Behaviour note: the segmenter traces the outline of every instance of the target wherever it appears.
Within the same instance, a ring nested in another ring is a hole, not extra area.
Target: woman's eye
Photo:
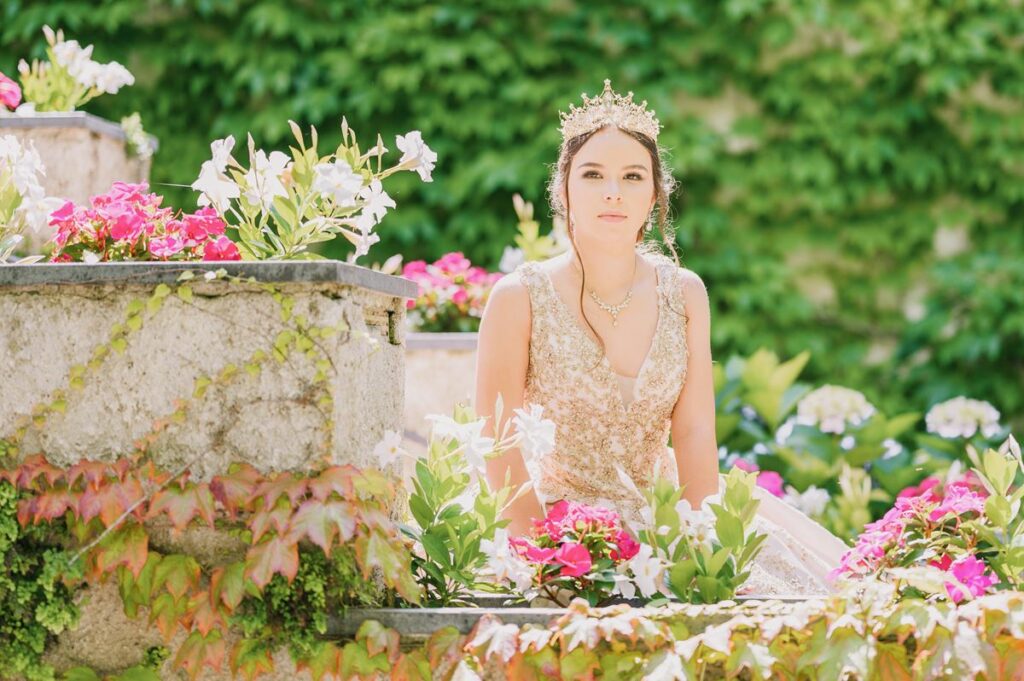
[[[628,178],[638,180],[642,180],[643,178],[640,174],[636,173],[631,173],[626,177]]]
[[[586,178],[597,177],[600,175],[595,171],[588,171],[586,172],[585,172],[583,177]]]
[[[643,180],[643,176],[638,173],[630,173],[626,175],[626,179],[637,180]],[[597,171],[586,171],[583,176],[585,178],[599,178],[600,176]]]

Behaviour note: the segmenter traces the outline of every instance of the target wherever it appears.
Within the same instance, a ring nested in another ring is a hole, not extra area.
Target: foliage
[[[676,604],[655,608],[610,607],[594,609],[578,598],[564,615],[548,626],[503,624],[498,617],[483,617],[464,639],[452,631],[440,631],[425,645],[431,659],[451,664],[453,673],[439,676],[444,679],[477,679],[486,666],[501,665],[513,679],[631,678],[704,679],[731,678],[806,678],[839,679],[909,678],[934,679],[958,677],[993,681],[1019,676],[1022,671],[1020,622],[1024,619],[1024,594],[1013,592],[987,596],[963,606],[912,599],[894,603],[892,588],[878,584],[862,590],[796,604],[775,603],[703,605]],[[455,665],[443,653],[453,648],[464,652]]]
[[[881,575],[901,583],[911,595],[940,595],[957,601],[982,595],[992,588],[1021,590],[1024,579],[1024,514],[1020,511],[1024,490],[1024,463],[1019,446],[1011,436],[998,450],[988,448],[982,456],[971,448],[972,473],[960,478],[955,473],[943,483],[939,478],[929,478],[920,486],[906,490],[897,498],[895,506],[878,521],[867,526],[853,549],[845,554],[835,574],[846,576]]]
[[[712,346],[721,357],[772,347],[785,358],[810,349],[805,381],[861,386],[884,413],[900,413],[960,394],[987,395],[1015,426],[1024,418],[1019,349],[1024,341],[1024,233],[1019,227],[1024,189],[1017,160],[1022,154],[1021,102],[1024,97],[1023,15],[1014,4],[991,0],[962,3],[810,0],[747,2],[550,3],[537,1],[292,3],[281,0],[181,0],[156,11],[145,0],[7,0],[0,8],[0,72],[14,73],[18,55],[43,57],[39,31],[47,21],[96,46],[96,58],[130,64],[138,82],[115,96],[90,101],[89,110],[113,120],[137,110],[165,146],[154,158],[153,185],[167,183],[170,205],[189,207],[188,185],[207,156],[210,139],[251,132],[264,148],[283,148],[291,136],[279,123],[289,119],[319,127],[329,148],[342,141],[336,121],[343,111],[357,130],[371,125],[387,139],[415,125],[443,159],[434,183],[422,184],[407,174],[395,178],[394,192],[408,207],[389,216],[378,252],[430,260],[455,249],[492,270],[515,232],[505,213],[514,192],[540,205],[559,141],[557,113],[606,78],[648,100],[664,126],[661,138],[684,189],[673,200],[683,263],[703,278],[712,296]]]
[[[520,262],[545,260],[565,252],[571,246],[565,220],[559,216],[555,216],[551,234],[541,235],[539,222],[534,219],[534,208],[531,202],[525,201],[518,193],[513,195],[513,202],[518,220],[518,232],[513,239],[515,246],[505,246],[499,266],[502,272],[511,273]]]
[[[641,542],[655,548],[655,556],[665,561],[665,580],[671,593],[681,601],[691,603],[713,603],[733,598],[737,590],[749,576],[747,569],[759,552],[767,536],[753,532],[753,523],[760,502],[754,496],[755,476],[734,467],[726,477],[724,494],[707,498],[700,509],[693,509],[682,497],[682,491],[665,479],[659,479],[652,489],[644,490],[648,505],[645,515],[646,525],[639,535]]]
[[[69,560],[72,555],[54,542],[54,533],[48,528],[19,525],[17,513],[21,495],[12,483],[0,480],[0,564],[4,569],[0,571],[0,652],[0,678],[9,678],[19,675],[31,681],[53,679],[53,669],[40,660],[47,643],[64,630],[77,624],[79,613],[72,596],[81,577],[81,568]]]
[[[417,298],[407,301],[408,313],[407,322],[416,330],[426,332],[476,332],[479,328],[479,324],[491,290],[502,275],[498,273],[489,273],[481,267],[475,267],[459,251],[446,254],[431,265],[422,260],[409,262],[403,267],[402,276],[415,281],[418,286]]]
[[[271,651],[286,640],[295,660],[309,665],[339,649],[314,639],[326,629],[325,612],[370,598],[370,605],[401,598],[417,604],[422,591],[412,578],[409,549],[386,513],[395,491],[386,478],[372,470],[360,471],[350,466],[334,466],[306,475],[285,472],[265,476],[244,463],[207,482],[191,482],[186,471],[166,472],[140,457],[124,458],[112,463],[84,460],[65,470],[53,466],[40,456],[32,456],[13,468],[0,471],[5,490],[18,489],[17,524],[38,535],[49,533],[74,547],[74,555],[50,567],[49,585],[70,566],[76,566],[89,584],[116,581],[128,615],[135,618],[142,607],[168,643],[181,631],[186,635],[173,660],[193,678],[205,667],[219,669],[227,659],[231,672],[249,678],[269,664]],[[190,554],[160,553],[150,547],[147,523],[167,523],[176,537],[191,527],[213,527],[242,541],[244,557],[204,569]],[[41,622],[56,631],[69,621],[66,612],[50,606]],[[228,652],[225,634],[234,623],[246,634]],[[373,576],[389,595],[366,582]],[[34,653],[43,652],[40,640]]]
[[[481,544],[494,539],[496,531],[510,523],[499,516],[511,499],[514,491],[508,485],[493,491],[480,473],[484,460],[515,446],[522,439],[520,434],[508,435],[508,427],[499,439],[481,436],[483,420],[476,420],[471,408],[457,404],[453,418],[437,417],[426,456],[415,461],[413,475],[406,482],[409,489],[409,507],[414,525],[403,525],[403,532],[415,541],[419,550],[412,557],[413,574],[425,593],[424,601],[427,606],[462,606],[473,591],[488,589],[478,573],[487,560]],[[500,422],[500,411],[495,420]]]
[[[231,154],[235,141],[233,136],[211,143],[212,160],[203,163],[198,179],[190,186],[200,194],[198,204],[211,207],[239,233],[241,249],[247,259],[308,259],[321,258],[310,247],[342,235],[357,247],[351,261],[367,253],[370,246],[380,240],[372,229],[396,203],[382,189],[382,180],[404,169],[418,173],[428,183],[437,157],[423,142],[418,130],[396,138],[396,144],[404,153],[398,164],[382,171],[382,158],[387,151],[379,134],[375,146],[362,154],[354,133],[342,118],[343,140],[335,151],[321,157],[317,151],[318,133],[311,127],[311,142],[308,148],[298,124],[288,121],[298,146],[289,147],[291,157],[279,151],[267,152],[256,148],[252,135],[248,135],[249,168],[242,166]],[[376,158],[376,171],[372,166],[371,158]]]

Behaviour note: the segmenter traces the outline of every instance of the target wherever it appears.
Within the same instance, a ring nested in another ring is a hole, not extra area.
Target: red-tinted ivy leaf
[[[389,661],[394,663],[399,653],[400,634],[395,630],[387,627],[375,620],[366,620],[360,626],[356,634],[356,641],[364,642],[368,654],[372,657],[385,652]]]
[[[423,589],[414,579],[411,567],[411,556],[407,550],[398,543],[398,539],[390,537],[377,530],[373,530],[368,533],[360,535],[356,538],[355,545],[356,556],[364,577],[369,577],[373,567],[379,567],[382,571],[386,582],[393,587],[407,600],[412,603],[418,603]]]
[[[438,669],[444,666],[452,669],[454,660],[462,657],[462,650],[467,640],[467,636],[460,633],[455,626],[448,626],[434,632],[428,640],[425,647],[431,669]]]
[[[200,567],[198,563],[193,557],[180,554],[165,555],[156,568],[153,579],[154,590],[164,588],[176,599],[180,598],[190,591],[198,587],[198,582],[200,575]]]
[[[237,674],[250,681],[263,673],[270,673],[274,667],[272,654],[266,643],[259,640],[249,639],[242,639],[232,649],[230,657],[230,666],[232,673]]]
[[[291,520],[289,534],[296,539],[305,537],[322,549],[326,555],[329,555],[335,537],[339,535],[342,543],[350,541],[355,533],[356,525],[355,510],[349,503],[342,501],[325,502],[310,498],[297,510]]]
[[[36,454],[26,458],[16,470],[17,476],[9,480],[18,487],[22,489],[31,489],[38,478],[42,476],[47,482],[51,486],[65,475],[63,470],[50,464],[42,454]]]
[[[219,601],[230,610],[234,610],[241,602],[245,592],[245,562],[238,561],[227,565],[215,568],[211,574],[210,581],[210,587],[211,601]]]
[[[296,661],[296,671],[309,670],[310,676],[316,681],[320,681],[324,678],[340,678],[342,650],[330,642],[317,642],[315,652],[310,656]]]
[[[148,553],[148,535],[143,526],[135,522],[131,522],[111,532],[99,543],[93,551],[93,558],[96,569],[101,574],[111,571],[115,568],[122,565],[130,571],[134,577],[138,578],[147,561]]]
[[[52,521],[63,516],[70,506],[72,509],[75,505],[75,499],[67,490],[62,488],[46,491],[19,503],[19,522],[21,518],[21,504],[27,501],[31,503],[32,522],[37,524],[42,521]]]
[[[82,460],[68,468],[67,473],[68,486],[73,487],[79,478],[83,479],[87,488],[98,489],[103,481],[111,474],[110,467],[106,462]]]
[[[189,601],[189,606],[191,625],[205,636],[212,630],[225,624],[221,611],[221,606],[219,602],[214,602],[209,591],[204,590],[193,594]]]
[[[162,558],[159,553],[149,551],[146,562],[142,570],[137,576],[125,567],[118,569],[119,589],[126,614],[132,618],[136,617],[140,606],[148,604],[152,596],[153,588],[153,579],[156,567]]]
[[[246,558],[246,578],[251,579],[255,585],[261,589],[265,587],[274,574],[280,574],[285,577],[291,582],[297,574],[299,562],[297,543],[285,537],[275,536],[269,540],[250,548]]]
[[[118,482],[103,485],[97,489],[89,487],[80,496],[77,509],[79,515],[84,521],[88,521],[95,517],[99,517],[104,526],[108,527],[115,523],[134,504],[146,495],[140,483],[136,478],[131,478],[122,483]],[[136,510],[135,516],[141,515],[141,504]]]
[[[190,485],[183,489],[172,487],[165,488],[157,492],[153,497],[150,503],[148,518],[155,518],[162,514],[166,514],[170,521],[173,528],[176,533],[182,532],[196,516],[201,516],[211,527],[213,523],[213,497],[207,485]]]
[[[226,510],[234,518],[239,511],[247,510],[257,485],[263,476],[258,470],[248,464],[236,464],[231,465],[227,474],[214,477],[210,483],[210,489],[214,497]]]
[[[360,472],[351,464],[342,466],[333,466],[325,469],[316,478],[309,481],[309,488],[314,498],[323,501],[332,493],[337,493],[342,499],[352,499],[354,495],[354,485],[353,480]]]
[[[268,510],[259,510],[252,515],[249,525],[252,532],[252,543],[257,543],[272,527],[280,535],[284,535],[287,531],[295,508],[289,504],[287,500],[282,498],[275,508]]]
[[[401,655],[397,663],[393,666],[390,678],[394,681],[430,681],[433,677],[430,665],[426,655],[422,649],[417,649]]]
[[[175,659],[175,664],[185,669],[190,678],[194,680],[204,667],[209,667],[215,670],[219,670],[224,660],[226,652],[224,640],[219,630],[214,630],[202,635],[199,631],[193,631],[182,644]]]
[[[293,508],[297,504],[298,500],[304,496],[308,488],[308,480],[301,478],[295,478],[291,472],[281,472],[272,479],[259,483],[251,496],[250,501],[262,500],[262,508],[273,508],[281,496],[287,496]]]
[[[165,641],[170,642],[174,635],[179,623],[179,619],[187,613],[188,604],[185,598],[176,599],[172,594],[165,592],[158,595],[152,602],[150,606],[150,622],[157,626]]]

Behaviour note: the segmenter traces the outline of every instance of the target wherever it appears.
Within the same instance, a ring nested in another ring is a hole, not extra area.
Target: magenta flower
[[[463,288],[459,288],[452,296],[452,302],[458,305],[464,305],[468,301],[469,297],[467,291]]]
[[[592,561],[589,550],[583,545],[575,542],[568,542],[559,547],[554,556],[555,561],[563,565],[561,572],[561,576],[580,577],[588,573],[592,566]]]
[[[452,252],[445,255],[434,264],[446,274],[453,275],[467,271],[471,265],[470,261],[460,252]]]
[[[517,552],[523,557],[530,561],[542,564],[550,564],[555,555],[556,548],[542,548],[522,538],[510,538],[510,543]]]
[[[20,105],[22,97],[22,91],[17,83],[0,72],[0,103],[9,109],[14,110]]]
[[[118,202],[109,204],[102,209],[101,215],[107,223],[107,228],[111,238],[117,241],[135,242],[145,229],[147,217],[132,205]]]
[[[737,459],[733,465],[738,468],[746,472],[759,472],[759,468],[756,464],[746,461],[742,459]]]
[[[998,579],[993,574],[986,574],[987,568],[986,564],[973,556],[965,556],[952,563],[949,572],[968,588],[973,597],[984,595],[988,588],[997,583]],[[961,588],[950,582],[946,584],[946,590],[954,602],[958,603],[966,597]]]
[[[939,520],[951,513],[957,516],[961,516],[967,513],[983,514],[985,505],[985,498],[968,488],[967,487],[948,487],[946,496],[941,502],[929,515],[929,519],[933,521]]]
[[[226,261],[241,260],[241,255],[236,244],[226,236],[222,235],[215,239],[206,242],[203,251],[203,261]]]
[[[625,530],[620,530],[615,538],[616,550],[611,551],[610,556],[613,560],[630,560],[639,552],[640,546],[638,542]]]
[[[411,261],[405,264],[402,272],[402,276],[408,278],[414,278],[419,275],[424,275],[427,271],[427,263],[423,260],[418,260],[414,261]]]
[[[224,234],[226,225],[213,207],[207,206],[190,215],[182,216],[182,231],[185,238],[197,244],[204,241],[210,237],[214,237]]]
[[[172,234],[150,240],[148,247],[150,253],[159,258],[168,258],[172,257],[184,249],[185,245],[183,241],[179,236]]]
[[[785,494],[783,489],[784,483],[780,474],[773,471],[763,471],[758,474],[757,481],[757,485],[777,497],[784,497]]]
[[[939,496],[938,492],[934,489],[942,482],[937,476],[929,476],[922,481],[919,485],[908,487],[897,494],[897,498],[927,496],[937,500]]]

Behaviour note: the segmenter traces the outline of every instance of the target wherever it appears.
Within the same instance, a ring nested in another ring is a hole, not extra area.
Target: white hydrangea
[[[785,491],[784,501],[788,503],[810,517],[815,518],[822,514],[830,501],[830,496],[828,492],[813,485],[809,486],[802,494],[791,485],[787,485]]]
[[[967,398],[963,396],[959,396],[933,406],[925,416],[927,431],[948,439],[969,438],[979,431],[984,437],[989,438],[999,433],[1002,428],[999,422],[1000,412],[991,404],[986,401]]]
[[[875,413],[875,408],[861,392],[846,387],[831,385],[824,385],[805,396],[798,405],[796,423],[802,425],[817,426],[822,432],[842,434],[848,426],[860,425]]]

